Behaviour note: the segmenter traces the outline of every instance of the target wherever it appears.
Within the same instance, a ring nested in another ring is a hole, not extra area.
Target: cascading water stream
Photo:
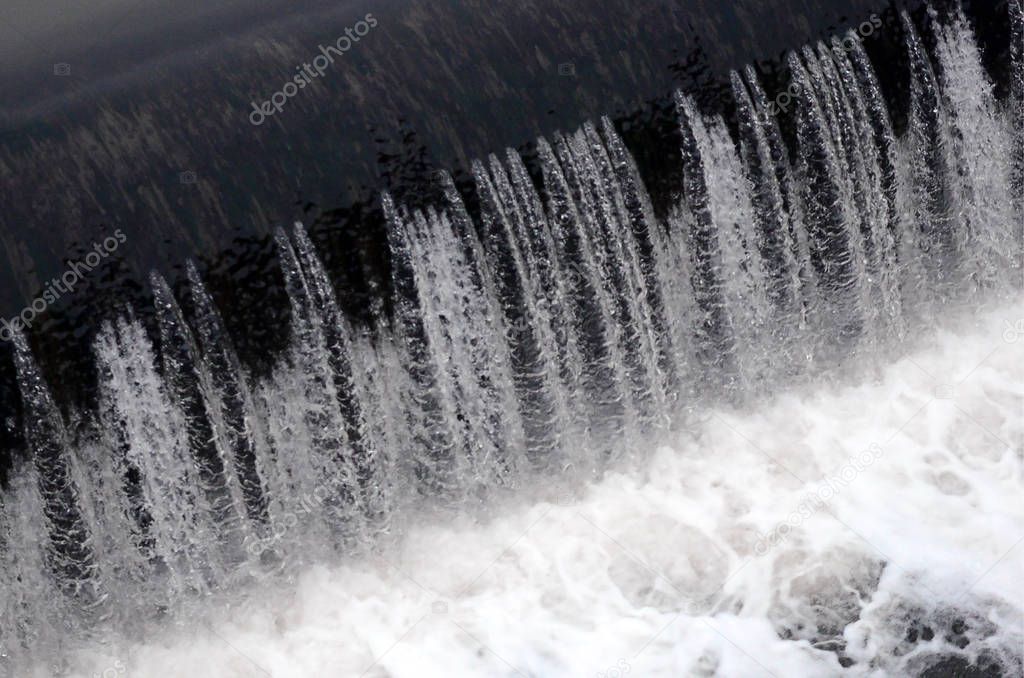
[[[666,220],[658,219],[633,159],[609,119],[536,142],[539,187],[515,150],[471,165],[481,212],[474,220],[447,173],[440,174],[444,205],[410,211],[382,195],[392,266],[393,313],[370,332],[356,330],[342,312],[332,282],[302,224],[274,235],[291,311],[290,344],[268,377],[256,378],[243,367],[196,265],[187,264],[191,320],[158,272],[150,277],[157,317],[153,334],[130,311],[102,325],[94,344],[99,411],[62,416],[22,334],[13,337],[28,456],[0,500],[0,676],[40,661],[61,672],[55,657],[90,636],[137,636],[209,599],[272,577],[285,568],[369,553],[416,510],[463,511],[544,476],[578,484],[601,477],[623,453],[682,424],[699,403],[739,401],[853,362],[853,356],[890,355],[922,317],[941,309],[1021,298],[1024,242],[1024,8],[1011,0],[1011,87],[1007,102],[997,101],[965,17],[933,23],[937,48],[930,56],[909,17],[903,16],[910,81],[909,131],[897,139],[873,67],[854,34],[788,54],[794,99],[795,155],[791,158],[768,98],[752,67],[730,75],[736,110],[736,142],[723,118],[704,115],[691,97],[677,93],[683,174],[678,204]]]

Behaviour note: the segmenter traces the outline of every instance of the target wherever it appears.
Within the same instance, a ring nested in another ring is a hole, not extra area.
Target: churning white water
[[[190,676],[304,678],[311,676],[757,676],[912,675],[946,657],[961,656],[969,663],[999,663],[1005,675],[1020,675],[1024,630],[1024,348],[1024,306],[1018,303],[920,340],[921,349],[884,368],[835,384],[793,390],[739,410],[715,409],[698,414],[686,430],[633,465],[572,493],[551,488],[546,498],[515,497],[493,517],[480,521],[423,518],[400,543],[372,558],[339,566],[316,566],[289,573],[287,583],[248,592],[243,603],[208,611],[202,620],[159,633],[143,643],[82,653],[73,659],[74,676],[115,675],[172,678]],[[858,662],[847,670],[839,664],[842,656]]]
[[[98,397],[91,411],[61,412],[24,335],[13,336],[26,447],[0,502],[0,675],[118,676],[747,675],[1020,675],[1022,668],[1022,426],[1024,312],[1024,6],[1011,0],[1010,88],[1000,101],[963,13],[927,20],[928,41],[903,14],[909,100],[908,131],[897,138],[871,62],[856,38],[806,47],[786,60],[794,93],[789,147],[754,69],[731,75],[737,124],[701,112],[692,98],[677,94],[683,174],[677,206],[664,220],[657,217],[633,159],[609,118],[538,142],[533,171],[515,150],[472,165],[479,214],[468,211],[450,176],[441,174],[445,205],[413,211],[383,195],[392,277],[386,305],[365,329],[350,324],[314,243],[301,225],[275,237],[290,308],[289,345],[267,376],[247,372],[197,267],[189,263],[186,307],[157,271],[150,277],[156,317],[149,327],[131,310],[102,324],[94,343]]]

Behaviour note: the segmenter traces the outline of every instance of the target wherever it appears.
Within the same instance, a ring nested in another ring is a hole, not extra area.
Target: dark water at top
[[[382,304],[388,265],[378,191],[386,188],[404,205],[436,201],[435,169],[448,168],[475,213],[468,168],[470,159],[510,146],[520,150],[534,171],[533,139],[607,113],[634,155],[660,214],[679,191],[679,161],[677,124],[670,94],[676,87],[693,94],[708,109],[728,107],[728,70],[756,61],[769,85],[781,74],[784,50],[855,25],[877,12],[885,23],[864,41],[872,57],[898,62],[900,30],[891,6],[874,0],[792,2],[675,0],[560,2],[400,2],[248,6],[226,2],[195,16],[171,8],[114,4],[85,18],[70,14],[38,37],[12,17],[0,98],[0,249],[0,315],[9,319],[42,293],[48,282],[116,231],[126,237],[114,254],[36,318],[29,335],[61,402],[91,400],[95,373],[87,357],[100,321],[131,304],[146,318],[150,306],[146,276],[155,267],[180,289],[186,258],[196,259],[245,362],[259,370],[285,342],[289,311],[270,232],[299,218],[307,225],[337,286],[340,304],[359,320]],[[320,77],[259,126],[250,124],[251,103],[267,100],[308,61],[370,12],[378,23]],[[18,405],[9,344],[0,345],[0,448],[18,438]],[[986,57],[995,65],[1006,41],[994,19],[1000,13],[993,2],[973,8]],[[879,73],[888,94],[904,88],[900,68]]]

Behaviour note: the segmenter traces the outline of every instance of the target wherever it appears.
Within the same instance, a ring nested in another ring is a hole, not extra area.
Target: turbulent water
[[[650,456],[583,488],[528,490],[508,499],[486,521],[424,517],[408,528],[405,540],[361,559],[294,570],[293,579],[261,588],[239,606],[203,615],[200,630],[185,624],[123,649],[93,648],[74,657],[73,675],[90,676],[122,663],[128,676],[464,676],[804,676],[865,675],[918,676],[926,666],[945,666],[933,676],[946,676],[972,662],[1020,676],[1024,602],[1019,582],[1024,564],[1024,504],[1019,499],[1024,470],[1019,444],[1024,434],[1024,332],[1016,329],[1024,308],[1017,303],[950,326],[895,364],[839,386],[801,388],[748,407],[704,410]]]
[[[22,336],[14,337],[30,461],[15,472],[0,511],[0,671],[15,675],[438,675],[760,675],[939,675],[970,664],[997,675],[1017,675],[1022,668],[1021,507],[1024,185],[1024,13],[1012,0],[1012,82],[1007,100],[997,101],[966,19],[932,20],[935,50],[904,20],[910,68],[910,129],[897,139],[871,64],[854,34],[789,55],[795,149],[784,144],[772,102],[751,69],[733,75],[736,129],[677,95],[684,173],[677,210],[658,221],[630,155],[608,119],[538,143],[536,177],[513,150],[473,164],[480,218],[471,217],[448,175],[440,176],[447,203],[412,212],[383,195],[393,270],[391,313],[370,330],[356,331],[339,309],[336,292],[301,224],[277,234],[279,259],[291,304],[290,348],[267,379],[247,374],[196,267],[189,265],[188,315],[158,272],[151,277],[158,326],[148,329],[130,313],[103,325],[93,347],[100,385],[96,410],[62,417]]]

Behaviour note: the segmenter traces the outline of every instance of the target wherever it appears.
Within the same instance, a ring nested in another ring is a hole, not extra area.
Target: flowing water
[[[983,675],[1019,675],[1023,668],[1022,511],[1024,213],[1024,17],[1019,0],[1010,1],[1012,80],[1007,100],[997,100],[966,19],[956,14],[923,27],[936,38],[930,52],[909,19],[904,24],[911,73],[909,130],[896,137],[872,65],[854,35],[789,55],[795,147],[785,145],[771,101],[751,68],[733,75],[737,129],[677,94],[684,181],[676,210],[659,221],[629,153],[608,119],[537,142],[537,172],[512,151],[473,164],[480,215],[470,215],[449,175],[439,176],[446,203],[412,211],[383,195],[392,265],[391,312],[371,331],[352,327],[302,225],[277,233],[278,256],[291,306],[290,347],[267,378],[248,374],[196,267],[188,265],[189,300],[177,299],[158,273],[151,277],[158,326],[148,329],[130,312],[104,324],[93,346],[100,385],[96,410],[61,415],[23,336],[14,337],[30,461],[15,471],[0,510],[0,673],[14,675],[621,675],[936,675],[972,664]]]

